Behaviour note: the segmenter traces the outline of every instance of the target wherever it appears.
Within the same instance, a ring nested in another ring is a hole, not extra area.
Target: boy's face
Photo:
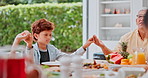
[[[52,37],[52,30],[45,30],[43,31],[38,34],[34,34],[35,38],[36,38],[38,43],[44,44],[47,45],[50,41]]]

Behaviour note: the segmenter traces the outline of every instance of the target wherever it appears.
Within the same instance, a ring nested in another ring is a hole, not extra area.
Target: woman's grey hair
[[[142,11],[147,11],[148,8],[146,7],[144,7],[138,11],[138,13]]]

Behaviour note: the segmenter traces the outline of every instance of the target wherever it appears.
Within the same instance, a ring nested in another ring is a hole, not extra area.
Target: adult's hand
[[[98,38],[97,37],[96,35],[93,35],[94,41],[95,44],[102,48],[105,46],[103,42]]]

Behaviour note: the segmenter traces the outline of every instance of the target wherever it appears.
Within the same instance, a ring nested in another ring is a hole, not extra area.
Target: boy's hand
[[[33,38],[30,32],[29,31],[25,31],[21,34],[25,36],[26,35],[28,35],[24,38],[23,39],[23,40],[27,45],[28,48],[32,48]]]
[[[103,42],[100,40],[98,40],[100,39],[96,37],[96,35],[93,36],[94,42],[95,44],[102,48],[105,46]]]
[[[19,44],[22,40],[25,40],[29,38],[30,34],[30,32],[29,31],[25,31],[21,33],[16,36],[11,48],[11,53],[14,53]],[[32,43],[31,46],[32,48]]]
[[[23,40],[26,44],[27,44],[28,48],[32,48],[33,39],[31,33],[28,31],[26,30],[16,36],[16,39],[18,43]]]
[[[24,41],[27,45],[28,48],[32,48],[33,38],[33,37],[30,32],[28,36],[25,40],[24,38]]]
[[[85,50],[89,45],[90,47],[90,44],[94,42],[93,36],[92,38],[88,39],[87,42],[82,46]]]
[[[25,31],[17,35],[15,39],[19,42],[23,40],[28,38],[29,34],[29,31]]]

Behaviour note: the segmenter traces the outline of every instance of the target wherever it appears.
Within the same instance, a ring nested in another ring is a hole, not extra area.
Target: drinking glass
[[[141,64],[146,64],[146,57],[144,51],[144,49],[142,48],[137,48],[133,55],[133,60],[131,60],[135,63],[132,63],[136,65]]]

